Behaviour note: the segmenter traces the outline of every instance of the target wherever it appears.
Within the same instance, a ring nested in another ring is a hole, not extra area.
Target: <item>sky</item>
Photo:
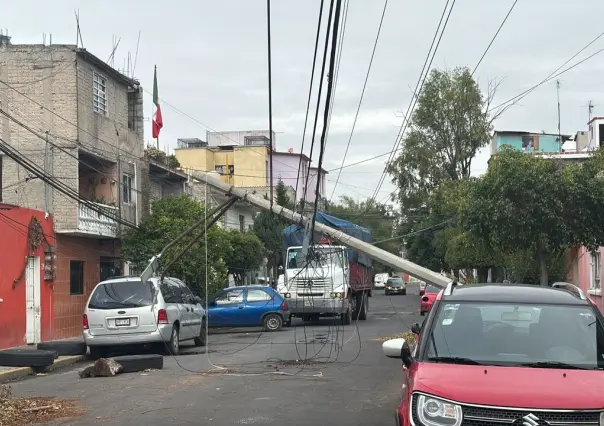
[[[56,44],[76,44],[75,9],[79,10],[83,47],[103,59],[109,59],[115,40],[120,39],[114,58],[114,67],[126,70],[128,56],[137,61],[133,73],[145,89],[146,142],[151,143],[151,130],[153,70],[156,65],[164,123],[160,138],[161,148],[174,149],[177,138],[194,137],[206,140],[206,131],[268,130],[268,96],[266,0],[188,0],[129,2],[110,0],[98,1],[56,0],[52,2],[27,0],[3,3],[0,28],[7,28],[14,44],[42,42],[44,33]],[[350,164],[392,150],[439,21],[446,0],[389,0],[378,46],[356,126],[344,164]],[[502,103],[541,81],[603,31],[604,2],[600,0],[520,0],[475,74],[483,91],[493,81],[501,82],[493,103]],[[382,175],[388,156],[343,169],[334,192],[334,186],[351,131],[384,4],[383,0],[350,0],[341,62],[323,168],[330,170],[327,180],[327,197],[346,195],[360,200],[372,196]],[[305,116],[320,0],[271,0],[272,28],[273,123],[278,151],[300,150]],[[460,66],[474,68],[514,0],[457,0],[431,68],[450,69]],[[604,115],[604,52],[559,77],[562,134],[587,129],[589,100],[595,105],[593,115]],[[495,121],[495,129],[558,132],[556,84],[554,80],[538,88]],[[487,146],[474,159],[472,173],[478,176],[486,170],[489,151]],[[376,201],[387,202],[394,188],[388,176],[377,194]],[[604,47],[604,36],[570,64]],[[304,152],[309,153],[312,125],[308,125]],[[311,111],[317,104],[314,96]],[[318,161],[318,149],[313,158]]]

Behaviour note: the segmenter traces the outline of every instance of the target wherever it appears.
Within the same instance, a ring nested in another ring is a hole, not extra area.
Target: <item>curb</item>
[[[20,379],[25,377],[37,375],[39,372],[34,371],[31,367],[17,367],[17,368],[1,371],[0,372],[0,383],[3,383]],[[86,359],[86,355],[79,355],[75,356],[66,356],[56,359],[52,365],[45,368],[44,373],[62,369],[63,368],[70,366],[78,362]]]

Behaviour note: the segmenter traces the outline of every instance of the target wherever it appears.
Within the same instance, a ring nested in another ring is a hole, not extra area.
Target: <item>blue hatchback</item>
[[[277,331],[282,328],[283,324],[290,324],[290,318],[287,303],[271,286],[245,286],[228,288],[219,293],[208,305],[208,327],[248,327],[263,326],[266,331]]]

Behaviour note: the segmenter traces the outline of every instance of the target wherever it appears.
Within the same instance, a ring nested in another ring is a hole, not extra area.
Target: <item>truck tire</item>
[[[87,345],[82,341],[64,341],[60,340],[58,341],[50,341],[37,344],[37,349],[41,350],[45,350],[52,351],[56,352],[58,356],[74,356],[85,355],[87,350]]]
[[[111,358],[123,367],[122,373],[127,373],[136,372],[153,369],[159,370],[163,369],[163,363],[164,359],[163,356],[156,354],[146,354],[144,355],[139,355],[119,356]]]
[[[47,367],[53,364],[57,356],[55,351],[33,349],[27,348],[21,349],[9,349],[0,351],[0,366],[11,367]]]

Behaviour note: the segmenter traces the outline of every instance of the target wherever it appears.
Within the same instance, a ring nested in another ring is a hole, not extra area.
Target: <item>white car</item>
[[[379,289],[381,289],[385,287],[386,282],[389,278],[389,274],[387,273],[380,273],[375,275],[374,280],[374,288]]]
[[[153,277],[143,284],[138,276],[113,278],[99,283],[92,292],[85,309],[83,317],[83,337],[92,357],[103,357],[109,348],[123,345],[156,344],[164,351],[174,355],[179,354],[181,341],[194,340],[196,346],[205,346],[207,337],[206,328],[207,315],[199,297],[193,295],[190,289],[181,281],[175,278],[165,277],[161,285],[159,277]]]

